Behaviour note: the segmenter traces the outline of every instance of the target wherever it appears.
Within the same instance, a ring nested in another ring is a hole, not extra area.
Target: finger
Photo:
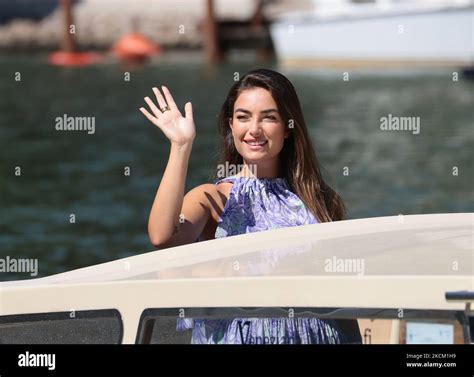
[[[192,104],[191,102],[187,102],[185,105],[185,117],[188,119],[193,120]]]
[[[163,96],[159,90],[158,88],[154,87],[152,89],[156,97],[158,104],[160,108],[163,108],[168,105],[167,104]]]
[[[170,92],[167,87],[163,86],[162,85],[162,89],[167,102],[170,109],[174,110],[178,110],[178,108]]]
[[[152,111],[155,115],[157,117],[158,117],[163,114],[161,112],[149,97],[145,97],[144,99],[145,101],[148,105]]]
[[[143,107],[139,108],[139,110],[146,116],[149,121],[156,125],[158,125],[157,120],[157,118],[156,118],[151,114]]]

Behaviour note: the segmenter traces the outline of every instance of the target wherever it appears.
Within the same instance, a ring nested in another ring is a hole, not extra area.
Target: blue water
[[[83,69],[60,69],[46,65],[46,57],[41,55],[2,55],[0,64],[0,255],[21,258],[38,258],[40,277],[153,250],[146,235],[148,214],[168,157],[169,143],[157,128],[150,124],[138,111],[145,95],[150,95],[152,86],[164,84],[171,88],[177,103],[182,105],[190,99],[193,103],[197,132],[188,175],[187,190],[209,180],[216,170],[218,141],[216,117],[237,72],[241,74],[262,64],[223,64],[212,70],[198,62],[159,63],[132,70],[129,83],[122,78],[125,68],[112,63]],[[473,212],[473,123],[474,83],[462,80],[453,83],[451,70],[430,72],[352,73],[348,82],[342,81],[342,73],[284,71],[297,88],[311,136],[326,177],[344,198],[351,218],[427,213]],[[96,132],[92,135],[82,132],[60,132],[55,130],[55,118],[62,115],[95,117]],[[421,131],[417,136],[408,131],[380,131],[380,118],[388,115],[420,117]],[[0,273],[0,280],[27,279],[29,274]],[[21,82],[14,81],[15,72],[21,72]],[[76,223],[69,223],[70,214],[76,214]],[[21,176],[15,176],[15,166],[21,167]],[[123,169],[128,166],[132,174],[125,177]],[[349,176],[343,176],[343,167],[349,167]],[[458,167],[458,176],[452,175],[453,167]]]

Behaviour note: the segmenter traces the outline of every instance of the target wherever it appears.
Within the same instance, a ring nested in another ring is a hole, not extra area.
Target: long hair
[[[281,170],[293,191],[320,222],[343,220],[346,214],[345,206],[340,196],[323,180],[317,158],[309,136],[297,94],[292,84],[283,74],[267,69],[257,69],[248,73],[232,86],[225,101],[222,105],[218,119],[219,132],[222,138],[220,157],[220,163],[238,165],[243,163],[243,159],[235,147],[229,121],[233,117],[234,105],[240,93],[244,90],[257,87],[263,88],[269,91],[277,105],[278,110],[286,129],[290,132],[289,137],[285,138],[284,144],[279,156]]]

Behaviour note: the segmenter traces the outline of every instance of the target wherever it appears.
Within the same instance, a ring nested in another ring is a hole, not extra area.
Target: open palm
[[[145,101],[148,105],[153,114],[143,107],[139,110],[156,126],[161,129],[164,134],[173,144],[182,145],[192,142],[194,139],[196,134],[192,111],[192,104],[189,102],[185,104],[185,116],[183,117],[176,104],[168,88],[162,86],[164,98],[158,88],[154,87],[153,91],[155,95],[158,106],[148,97],[145,97]]]

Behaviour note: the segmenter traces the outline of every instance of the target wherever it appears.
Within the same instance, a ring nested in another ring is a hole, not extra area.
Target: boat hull
[[[342,66],[360,66],[391,67],[412,65],[417,66],[468,66],[474,63],[473,32],[474,6],[469,6],[432,9],[396,10],[385,12],[333,17],[324,17],[297,15],[280,20],[271,26],[271,33],[278,59],[283,65]]]

